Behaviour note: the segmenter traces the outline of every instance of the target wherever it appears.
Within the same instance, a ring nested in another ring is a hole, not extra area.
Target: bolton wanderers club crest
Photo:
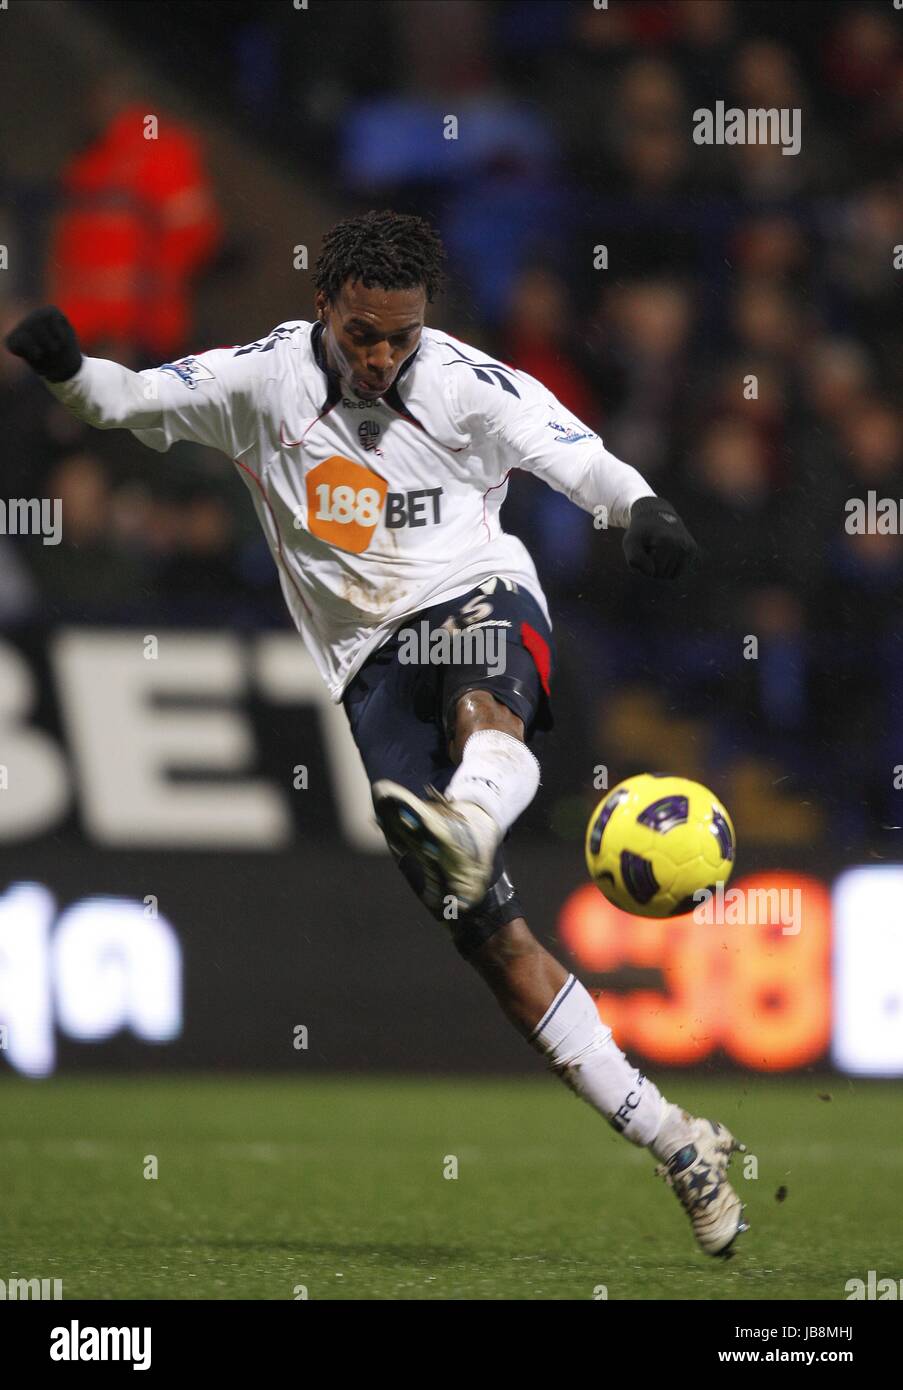
[[[382,451],[376,447],[376,442],[381,432],[379,424],[371,420],[364,420],[358,426],[357,432],[362,445],[366,451],[374,452],[382,458]]]

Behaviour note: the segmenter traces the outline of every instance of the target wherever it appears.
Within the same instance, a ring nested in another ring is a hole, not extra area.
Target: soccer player
[[[533,731],[551,726],[549,699],[555,658],[548,608],[532,562],[521,541],[503,532],[499,515],[511,468],[528,470],[607,523],[625,529],[624,552],[630,568],[656,578],[675,578],[693,557],[696,545],[673,509],[534,378],[423,322],[441,282],[444,252],[436,232],[423,219],[381,210],[341,221],[326,237],[315,271],[314,321],[288,320],[254,343],[210,350],[137,373],[109,360],[84,357],[70,322],[52,305],[30,313],[5,340],[79,419],[99,428],[125,428],[158,452],[187,439],[222,451],[242,473],[274,557],[288,609],[335,702],[342,702],[371,784],[376,816],[402,873],[463,956],[485,980],[506,1016],[566,1083],[629,1141],[649,1149],[689,1216],[701,1250],[725,1256],[745,1224],[741,1202],[726,1177],[732,1151],[743,1148],[725,1128],[671,1104],[622,1054],[586,988],[532,936],[500,850],[508,831],[536,794],[541,770],[529,745]]]

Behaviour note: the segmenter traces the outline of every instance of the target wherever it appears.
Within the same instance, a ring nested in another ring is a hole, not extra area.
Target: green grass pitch
[[[758,1176],[744,1180],[742,1155],[732,1164],[752,1225],[731,1262],[711,1260],[695,1250],[686,1216],[653,1170],[651,1156],[630,1146],[554,1079],[540,1075],[526,1080],[206,1077],[27,1081],[6,1077],[0,1087],[3,1260],[0,1276],[61,1278],[64,1298],[292,1300],[303,1285],[310,1299],[591,1300],[603,1284],[610,1299],[841,1299],[847,1279],[900,1275],[903,1100],[898,1085],[837,1078],[658,1076],[668,1096],[731,1127],[758,1162]],[[158,1159],[158,1178],[144,1178],[147,1155]]]

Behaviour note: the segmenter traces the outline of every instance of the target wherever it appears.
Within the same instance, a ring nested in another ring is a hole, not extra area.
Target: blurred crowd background
[[[13,249],[0,291],[3,333],[33,305],[55,301],[71,315],[87,351],[142,367],[224,342],[246,342],[311,311],[310,273],[285,273],[292,245],[308,242],[311,267],[323,229],[346,214],[383,205],[431,217],[449,249],[449,286],[429,320],[536,376],[679,508],[705,553],[698,576],[662,589],[625,572],[617,534],[594,531],[592,518],[521,473],[513,477],[503,521],[529,544],[550,600],[561,650],[560,703],[583,737],[557,740],[553,828],[569,836],[586,809],[567,789],[587,785],[587,752],[620,774],[651,765],[709,778],[724,792],[747,839],[898,856],[903,805],[892,771],[903,759],[896,714],[903,706],[903,543],[898,535],[849,535],[843,506],[850,497],[903,497],[903,307],[893,248],[903,243],[903,15],[887,3],[772,3],[768,0],[609,0],[411,0],[187,4],[149,5],[65,0],[59,22],[94,35],[94,54],[79,61],[77,100],[47,170],[0,153],[0,240]],[[287,625],[273,566],[242,485],[222,457],[183,443],[161,459],[123,433],[82,429],[14,357],[0,352],[5,495],[63,499],[63,543],[0,536],[0,621],[4,628],[64,622]],[[794,157],[771,145],[697,146],[692,112],[721,100],[728,106],[800,108],[802,148]],[[19,108],[18,123],[40,145],[48,114],[39,100]],[[135,115],[159,116],[159,140],[141,139]],[[448,115],[458,119],[457,139],[441,136]],[[256,303],[236,297],[251,282]]]

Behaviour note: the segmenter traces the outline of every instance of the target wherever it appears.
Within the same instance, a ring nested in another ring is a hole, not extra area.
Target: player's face
[[[340,374],[343,386],[364,400],[376,400],[390,388],[403,364],[418,347],[424,320],[426,297],[424,289],[390,290],[371,288],[349,280],[331,304],[321,292],[316,294],[315,305],[318,315],[325,325],[324,345],[329,365]]]

